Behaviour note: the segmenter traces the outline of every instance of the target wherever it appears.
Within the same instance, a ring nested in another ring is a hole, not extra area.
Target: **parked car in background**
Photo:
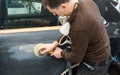
[[[94,0],[95,2],[98,6],[100,10],[101,14],[102,17],[106,20],[105,23],[106,29],[108,33],[110,40],[111,45],[112,63],[117,65],[120,71],[120,0]]]
[[[9,29],[12,28],[32,27],[48,26],[52,26],[57,25],[57,16],[53,16],[47,9],[45,9],[41,3],[41,0],[0,0],[0,28],[6,29],[9,28]]]

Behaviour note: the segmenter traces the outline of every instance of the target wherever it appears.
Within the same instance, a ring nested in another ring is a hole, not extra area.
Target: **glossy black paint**
[[[0,37],[0,75],[60,75],[60,73],[64,71],[65,67],[65,61],[62,59],[57,59],[52,56],[47,56],[43,58],[39,58],[35,56],[33,52],[33,48],[36,44],[41,43],[49,43],[58,38],[59,32],[55,30],[56,31],[51,31],[35,32],[22,33],[6,34],[1,34]]]

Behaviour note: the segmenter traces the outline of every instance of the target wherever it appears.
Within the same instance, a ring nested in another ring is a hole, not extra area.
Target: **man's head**
[[[53,9],[58,7],[63,3],[69,2],[69,0],[44,0],[42,1],[44,6],[48,6]]]
[[[45,7],[52,13],[53,13],[53,15],[65,16],[69,16],[71,13],[73,9],[74,1],[75,0],[43,0],[42,2]]]

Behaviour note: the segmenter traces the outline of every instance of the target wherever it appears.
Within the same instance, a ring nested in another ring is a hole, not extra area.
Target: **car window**
[[[40,0],[8,0],[8,5],[7,12],[8,10],[7,14],[9,15],[18,14],[29,14],[40,13],[41,11],[42,4],[41,4]]]
[[[43,7],[41,0],[2,0],[4,5],[1,6],[5,6],[3,8],[4,13],[3,14],[4,19],[3,22],[4,22],[2,26],[2,28],[14,28],[29,27],[36,27],[49,26],[53,26],[57,25],[58,21],[57,23],[57,16],[53,16],[53,14],[49,12],[46,8]]]

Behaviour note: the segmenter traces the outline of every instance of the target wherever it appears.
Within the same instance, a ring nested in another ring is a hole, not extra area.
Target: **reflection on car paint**
[[[34,57],[33,49],[35,45],[36,44],[27,44],[29,45],[24,45],[9,47],[11,48],[7,51],[10,53],[10,58],[11,58],[21,61],[19,60],[30,59],[33,57]]]

